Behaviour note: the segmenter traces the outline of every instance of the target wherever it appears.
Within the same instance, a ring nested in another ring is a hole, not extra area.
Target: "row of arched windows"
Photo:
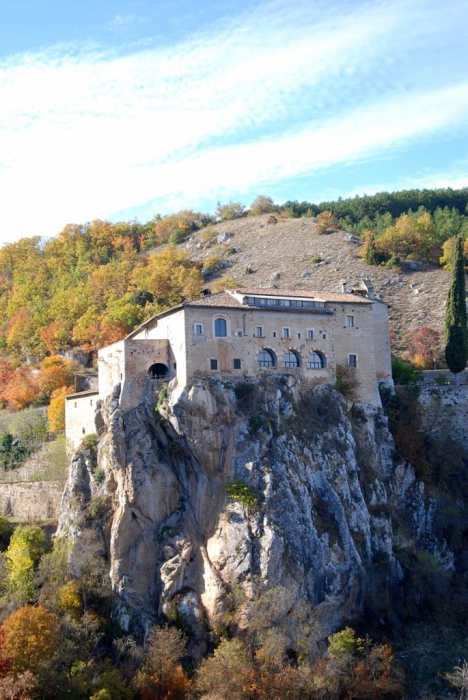
[[[276,367],[278,364],[277,355],[270,349],[262,349],[258,355],[257,360],[257,365],[260,367]],[[314,351],[308,354],[306,369],[322,369],[326,368],[326,358],[320,351]],[[289,350],[282,355],[282,366],[287,368],[302,367],[302,359],[300,354],[293,350]]]

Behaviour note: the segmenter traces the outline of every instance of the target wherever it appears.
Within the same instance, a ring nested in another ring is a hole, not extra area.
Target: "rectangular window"
[[[85,427],[83,427],[82,430],[82,434],[85,434],[86,432]]]
[[[241,369],[241,359],[237,358],[234,358],[233,361],[233,368],[236,369]]]
[[[327,339],[326,338],[326,334],[324,332],[322,335],[323,340]]]
[[[354,327],[354,316],[352,315],[348,315],[347,318],[347,326],[350,327]]]
[[[217,370],[218,368],[218,363],[217,359],[210,359],[210,369],[213,370]]]
[[[312,329],[308,329],[307,332],[307,338],[310,339],[314,339],[314,330]]]
[[[203,328],[202,324],[196,323],[194,325],[194,335],[202,335],[203,333]]]
[[[272,333],[272,338],[276,338],[277,336],[277,334],[274,330]]]
[[[255,332],[256,337],[263,337],[263,328],[261,327],[256,327],[256,334]]]
[[[301,338],[301,334],[299,331],[297,334],[297,338],[300,339]]]
[[[282,331],[282,337],[285,338],[289,338],[290,336],[290,329],[288,328],[283,328]]]
[[[357,368],[357,355],[353,354],[349,354],[348,357],[348,364],[350,368]]]
[[[74,408],[77,408],[77,403],[75,400],[74,404]]]

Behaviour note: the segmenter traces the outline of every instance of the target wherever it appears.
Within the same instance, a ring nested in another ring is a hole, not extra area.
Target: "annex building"
[[[391,365],[388,318],[388,306],[374,296],[373,284],[366,279],[359,288],[347,292],[345,284],[340,293],[261,288],[227,290],[182,303],[151,318],[122,340],[100,350],[98,355],[99,389],[68,396],[66,402],[66,435],[77,447],[84,434],[95,432],[94,413],[97,399],[110,395],[116,385],[120,385],[120,403],[123,410],[134,408],[143,400],[149,383],[174,380],[182,387],[198,377],[218,375],[235,379],[258,376],[264,373],[298,373],[306,378],[332,383],[336,380],[337,366],[348,367],[356,378],[358,401],[380,406],[379,382],[391,382]]]

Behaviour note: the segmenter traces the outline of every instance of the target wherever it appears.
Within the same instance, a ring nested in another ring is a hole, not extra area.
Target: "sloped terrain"
[[[347,281],[348,289],[358,285],[363,278],[370,277],[375,285],[375,291],[390,307],[390,319],[393,352],[401,355],[408,347],[408,339],[413,331],[424,325],[443,332],[445,302],[450,281],[449,273],[440,269],[427,269],[419,271],[402,271],[367,265],[359,256],[361,245],[349,232],[340,230],[318,235],[315,218],[294,219],[277,217],[277,223],[268,223],[270,214],[222,222],[210,228],[219,233],[232,233],[223,243],[217,243],[216,236],[208,242],[206,229],[192,235],[188,242],[180,245],[181,249],[185,248],[194,260],[204,261],[215,255],[222,256],[225,268],[206,278],[208,287],[222,276],[232,276],[240,286],[252,287],[276,285],[283,288],[295,289],[341,291],[341,281]]]

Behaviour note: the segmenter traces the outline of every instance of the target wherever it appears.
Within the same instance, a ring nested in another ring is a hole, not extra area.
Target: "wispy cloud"
[[[468,122],[468,82],[460,68],[460,56],[468,42],[458,2],[449,0],[442,11],[434,0],[335,3],[273,0],[171,46],[147,45],[117,50],[83,51],[53,47],[46,53],[15,57],[0,65],[0,182],[3,235],[53,234],[68,221],[80,221],[134,207],[166,209],[178,203],[195,206],[198,200],[234,195],[333,166],[375,158],[384,152],[445,131],[463,129]],[[121,24],[132,18],[118,15]]]

